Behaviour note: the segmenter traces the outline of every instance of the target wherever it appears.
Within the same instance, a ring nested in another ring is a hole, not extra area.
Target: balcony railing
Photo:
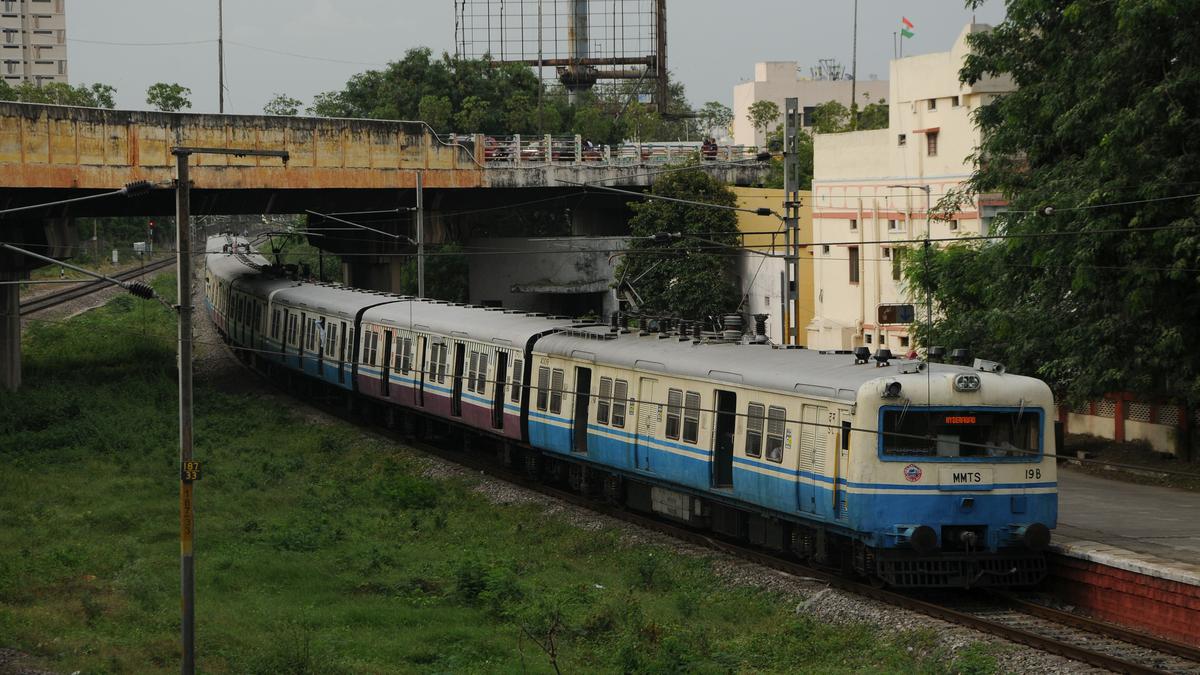
[[[480,164],[501,167],[508,167],[556,164],[571,164],[605,166],[627,166],[651,164],[669,164],[697,160],[724,162],[755,159],[758,150],[755,146],[725,145],[703,146],[701,142],[627,143],[614,146],[594,144],[583,140],[581,136],[531,135],[483,135],[444,134],[437,137],[443,143],[453,143],[469,147]]]

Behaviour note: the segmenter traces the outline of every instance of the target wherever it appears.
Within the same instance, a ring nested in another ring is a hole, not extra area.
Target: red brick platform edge
[[[1049,558],[1049,586],[1059,598],[1101,619],[1192,645],[1200,645],[1200,586],[1187,584],[1120,569],[1089,561],[1053,554]]]

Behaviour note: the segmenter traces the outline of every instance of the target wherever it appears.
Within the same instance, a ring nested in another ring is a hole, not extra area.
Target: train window
[[[992,458],[1037,459],[1040,453],[1041,410],[1002,411],[983,409],[952,409],[928,411],[884,410],[881,439],[882,454],[886,457],[912,457],[950,459],[959,458]]]
[[[612,393],[613,383],[612,378],[600,377],[599,392],[597,400],[597,415],[596,420],[598,424],[603,424],[607,425],[609,421],[610,404],[610,400]]]
[[[685,398],[682,440],[688,443],[697,443],[699,435],[699,426],[701,397],[699,393],[688,391]]]
[[[412,360],[412,337],[397,338],[397,356],[398,368],[402,373],[407,374],[411,370]]]
[[[776,462],[782,462],[783,458],[786,410],[781,407],[772,406],[768,409],[766,455],[768,460]]]
[[[337,328],[336,324],[331,322],[327,323],[326,336],[327,337],[325,350],[326,354],[332,355],[336,353],[336,348]]]
[[[289,317],[287,331],[288,331],[287,338],[287,344],[297,345],[297,335],[298,323],[299,317],[295,314],[291,314]]]
[[[520,358],[514,361],[513,369],[511,397],[511,402],[519,403],[522,389],[523,362]]]
[[[279,311],[274,309],[271,313],[271,323],[270,332],[272,339],[278,339],[279,319]]]
[[[747,427],[745,446],[745,454],[749,457],[761,457],[763,434],[765,419],[765,408],[762,404],[752,403],[748,406]]]
[[[479,352],[479,372],[475,376],[475,392],[481,394],[487,393],[487,352]]]
[[[444,343],[435,346],[435,353],[437,357],[437,370],[436,377],[439,384],[444,383],[447,371],[448,353],[448,345]]]
[[[317,348],[317,343],[318,335],[317,326],[318,324],[316,318],[309,318],[308,333],[307,338],[308,345],[307,350],[315,352]]]
[[[552,414],[557,414],[561,413],[564,382],[564,370],[555,368],[552,372],[551,382],[550,403],[549,407]]]
[[[378,365],[377,363],[379,336],[379,332],[372,330],[368,330],[363,337],[363,348],[364,350],[363,363],[369,365],[374,366]]]
[[[668,400],[666,418],[666,437],[670,439],[679,439],[681,422],[683,391],[676,389],[668,389]]]
[[[477,373],[479,357],[480,356],[479,352],[473,351],[470,354],[470,360],[466,383],[467,390],[472,392],[476,391],[475,385]]]
[[[541,366],[538,371],[536,406],[538,410],[543,411],[547,410],[548,400],[548,391],[550,372],[549,367]]]
[[[614,384],[614,388],[612,410],[612,426],[619,428],[624,428],[625,424],[628,395],[628,381],[617,379]]]

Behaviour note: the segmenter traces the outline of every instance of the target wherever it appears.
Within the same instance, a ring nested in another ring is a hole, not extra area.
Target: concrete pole
[[[7,391],[14,392],[18,390],[21,384],[21,331],[19,294],[20,284],[7,283],[0,286],[0,385]],[[19,280],[22,276],[21,267],[9,256],[0,254],[0,281],[10,282]]]
[[[219,25],[218,38],[218,57],[219,79],[219,112],[224,115],[224,61],[223,38],[223,0],[218,0],[218,21]]]
[[[193,482],[185,479],[184,468],[189,467],[193,457],[192,398],[192,307],[190,214],[190,183],[188,165],[191,153],[177,150],[175,154],[177,161],[177,257],[179,360],[179,424],[181,568],[181,637],[182,651],[181,674],[188,675],[194,674],[195,660],[194,637],[195,607],[194,598],[194,562],[193,541],[194,525],[193,502]]]
[[[419,171],[416,176],[416,230],[417,252],[418,297],[425,298],[425,264],[424,231],[423,188],[423,180],[422,175]]]
[[[568,56],[571,62],[567,69],[574,75],[585,67],[580,64],[580,60],[589,57],[589,0],[571,0],[568,18]],[[572,85],[568,90],[568,100],[571,105],[575,105],[578,100],[578,89]]]

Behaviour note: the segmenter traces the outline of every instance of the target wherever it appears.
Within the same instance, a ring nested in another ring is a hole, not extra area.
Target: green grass
[[[428,460],[416,453],[259,396],[227,393],[203,382],[196,389],[195,446],[205,474],[196,487],[197,643],[201,671],[223,673],[551,672],[550,643],[562,672],[993,672],[997,663],[989,647],[973,646],[955,660],[938,649],[931,631],[884,637],[869,626],[827,626],[795,612],[795,599],[730,584],[715,576],[709,558],[674,554],[665,546],[626,545],[615,530],[581,530],[531,505],[495,506],[474,491],[472,479],[438,480],[422,477]],[[170,672],[178,669],[178,476],[172,317],[158,305],[122,297],[64,324],[38,325],[26,337],[26,388],[17,395],[0,395],[0,645],[29,653],[42,667],[87,673]],[[168,293],[173,282],[163,277],[155,286]]]

